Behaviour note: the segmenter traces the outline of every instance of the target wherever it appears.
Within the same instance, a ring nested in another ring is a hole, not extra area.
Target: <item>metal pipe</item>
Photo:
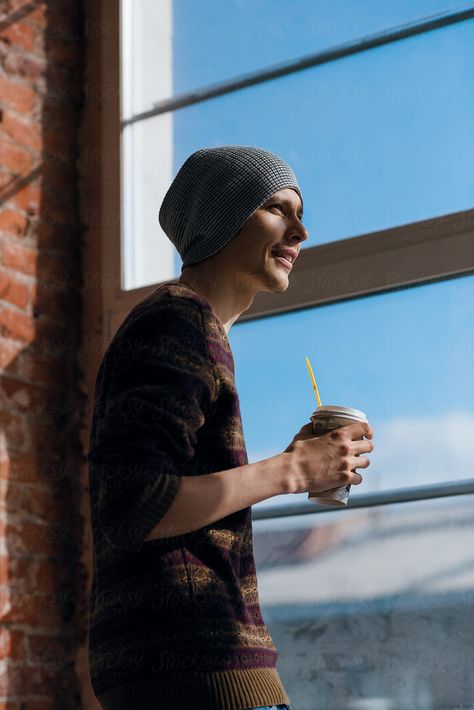
[[[474,18],[474,6],[466,9],[441,13],[356,40],[294,60],[287,61],[264,69],[248,73],[236,78],[184,93],[156,103],[152,109],[135,115],[121,122],[122,127],[159,115],[166,112],[175,110],[270,80],[312,67],[333,61],[377,47],[423,33],[468,20]]]
[[[281,505],[266,509],[252,507],[252,519],[256,520],[278,518],[298,515],[317,514],[378,506],[462,495],[474,494],[474,479],[407,488],[403,489],[355,495],[350,498],[346,507],[339,508],[317,505],[308,501],[303,503]]]

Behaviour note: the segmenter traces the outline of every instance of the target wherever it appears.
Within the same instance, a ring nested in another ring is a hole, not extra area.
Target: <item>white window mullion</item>
[[[145,286],[175,277],[175,249],[161,229],[158,220],[159,207],[173,176],[173,117],[171,113],[127,125],[122,132],[122,158],[121,162],[122,198],[121,224],[122,228],[122,267],[121,271],[122,287],[126,290]],[[173,59],[172,16],[172,0],[139,0],[121,0],[121,13],[122,121],[153,107],[155,103],[172,94]]]

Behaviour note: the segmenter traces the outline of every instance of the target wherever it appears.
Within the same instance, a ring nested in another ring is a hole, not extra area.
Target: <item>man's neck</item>
[[[238,282],[234,275],[228,275],[218,276],[214,273],[206,273],[205,269],[196,270],[184,269],[178,281],[190,287],[207,301],[223,326],[227,334],[231,327],[241,314],[251,306],[256,293],[247,289]]]

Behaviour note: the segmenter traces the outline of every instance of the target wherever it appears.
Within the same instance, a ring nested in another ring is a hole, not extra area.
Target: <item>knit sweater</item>
[[[199,476],[248,464],[234,374],[234,361],[226,332],[207,301],[186,285],[167,281],[129,313],[106,350],[97,375],[88,458],[94,568],[90,610],[89,647],[90,673],[94,692],[105,709],[235,710],[290,702],[276,670],[277,651],[265,625],[260,609],[253,549],[251,507],[244,508],[193,532],[155,540],[145,539],[173,503],[184,476]]]

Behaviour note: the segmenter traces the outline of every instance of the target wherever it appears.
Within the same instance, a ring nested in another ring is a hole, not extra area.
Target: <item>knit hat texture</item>
[[[301,191],[294,172],[283,158],[261,148],[249,146],[230,145],[197,150],[187,158],[175,177],[164,198],[159,213],[159,224],[180,254],[184,265],[191,265],[214,255],[236,234],[250,216],[274,193],[285,188],[293,188],[302,199]]]

